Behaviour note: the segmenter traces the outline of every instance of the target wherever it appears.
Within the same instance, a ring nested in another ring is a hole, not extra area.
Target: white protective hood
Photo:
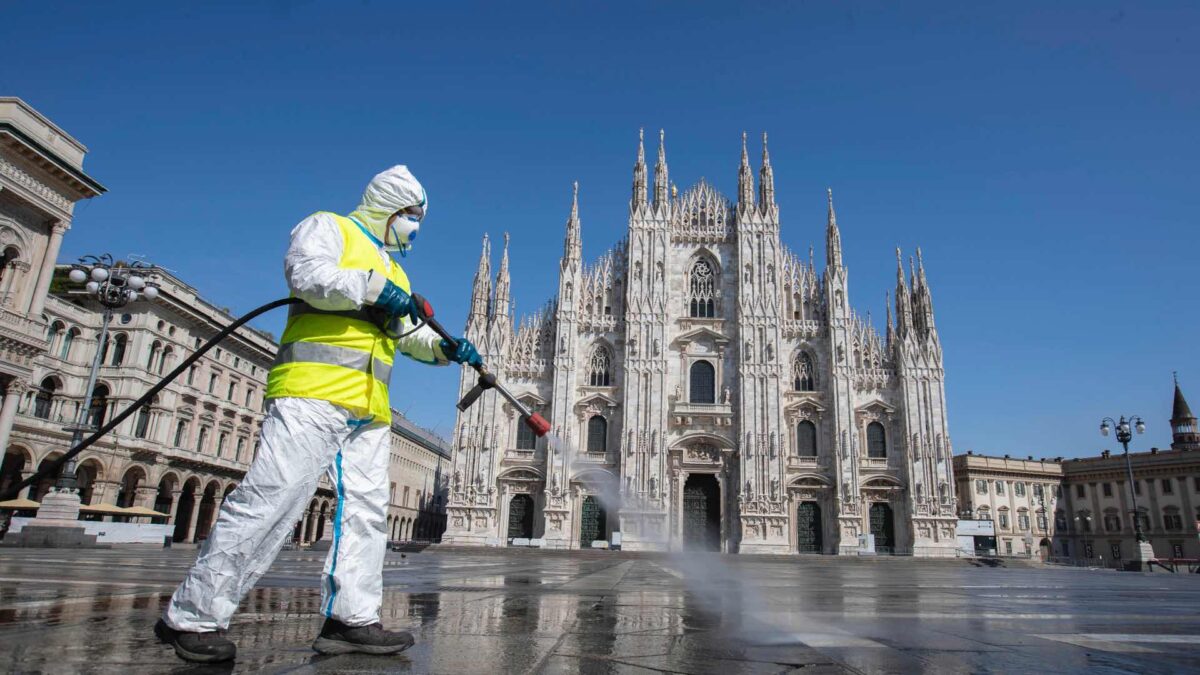
[[[374,177],[366,188],[359,206],[350,216],[362,222],[372,234],[381,241],[386,241],[386,224],[391,215],[402,209],[413,206],[420,206],[428,212],[427,196],[424,189],[420,183],[405,165],[398,165],[385,170]]]

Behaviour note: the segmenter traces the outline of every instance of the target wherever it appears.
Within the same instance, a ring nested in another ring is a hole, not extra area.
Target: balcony
[[[45,352],[49,344],[45,341],[46,325],[43,321],[32,319],[7,309],[0,308],[0,352],[5,363],[18,369],[21,376],[28,377],[31,371],[34,357]]]
[[[694,403],[682,401],[676,401],[671,404],[670,412],[672,424],[676,426],[690,426],[696,424],[710,424],[714,426],[732,426],[734,413],[732,404],[726,403]]]
[[[818,467],[819,463],[817,456],[797,456],[793,455],[788,457],[788,469],[795,469],[799,470],[810,469],[814,469]]]

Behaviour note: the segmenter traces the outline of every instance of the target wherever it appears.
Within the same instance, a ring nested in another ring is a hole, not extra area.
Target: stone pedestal
[[[80,498],[75,490],[62,490],[54,489],[44,497],[38,510],[36,518],[19,532],[11,536],[15,545],[25,547],[71,548],[96,547],[96,536],[87,534],[79,521]]]
[[[1153,571],[1149,563],[1155,556],[1151,542],[1141,542],[1136,544],[1133,557],[1125,561],[1124,568],[1127,571]]]

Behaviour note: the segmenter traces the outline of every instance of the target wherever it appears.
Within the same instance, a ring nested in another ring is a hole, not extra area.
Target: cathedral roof
[[[702,177],[697,183],[683,192],[679,198],[682,203],[689,204],[722,203],[727,204],[731,203],[729,199],[722,194],[710,183],[706,179]]]

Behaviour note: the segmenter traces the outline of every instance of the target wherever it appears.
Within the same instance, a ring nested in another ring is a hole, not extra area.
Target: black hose
[[[84,450],[111,431],[143,405],[148,402],[171,382],[186,370],[207,352],[247,322],[269,311],[285,305],[301,303],[300,298],[284,298],[263,305],[242,316],[215,335],[138,399],[95,432],[48,465],[39,469],[29,477],[12,486],[0,497],[0,502],[17,498],[22,490],[51,474],[56,474],[64,463]]]

